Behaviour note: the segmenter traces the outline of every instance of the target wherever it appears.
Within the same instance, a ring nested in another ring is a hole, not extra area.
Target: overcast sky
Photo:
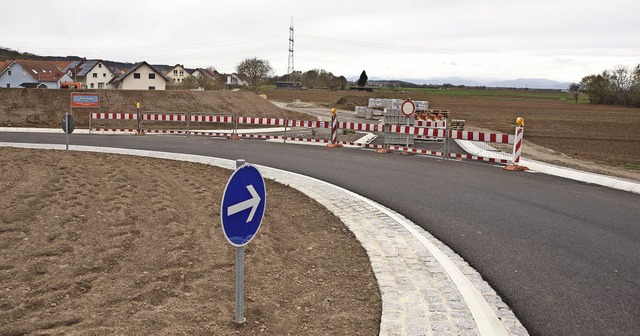
[[[393,1],[329,0],[318,1],[302,0],[184,0],[180,1],[148,0],[71,1],[63,0],[12,1],[1,0],[2,14],[0,21],[0,46],[45,55],[76,55],[90,58],[129,62],[146,61],[152,64],[182,64],[189,68],[213,66],[221,72],[234,72],[237,64],[246,58],[255,57],[268,60],[278,76],[286,73],[288,64],[289,30],[292,17],[294,26],[294,69],[302,71],[318,68],[348,77],[357,76],[365,69],[370,78],[401,79],[423,79],[439,77],[493,78],[497,79],[542,78],[574,82],[585,76],[620,66],[634,67],[640,63],[640,0],[487,0],[465,1],[397,0]]]

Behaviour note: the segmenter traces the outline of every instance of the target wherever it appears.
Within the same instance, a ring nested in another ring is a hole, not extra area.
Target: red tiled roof
[[[4,61],[0,61],[0,74],[1,74],[15,61],[11,60],[8,60]]]
[[[64,73],[59,66],[56,61],[23,60],[16,60],[22,67],[27,73],[40,82],[54,82],[60,80],[64,75]]]

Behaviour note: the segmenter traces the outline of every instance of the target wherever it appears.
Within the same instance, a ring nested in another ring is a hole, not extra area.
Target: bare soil
[[[237,116],[283,118],[303,120],[316,120],[307,115],[280,109],[254,93],[247,92],[221,91],[144,91],[122,90],[90,90],[100,94],[100,109],[94,108],[74,108],[73,113],[78,127],[87,127],[90,112],[123,113],[137,113],[136,103],[141,102],[141,112],[192,112],[226,114],[232,114]],[[0,126],[27,127],[59,127],[63,114],[70,111],[70,90],[14,89],[1,89],[0,94]],[[105,124],[112,127],[113,125],[135,128],[135,122],[126,124],[120,121]],[[211,127],[211,123],[206,126]]]
[[[380,294],[365,251],[341,222],[324,208],[301,193],[267,180],[268,207],[258,235],[246,248],[246,325],[234,324],[234,249],[223,236],[219,216],[222,193],[231,171],[198,164],[105,154],[0,148],[0,256],[0,335],[202,335],[257,334],[286,335],[378,335],[381,310]]]

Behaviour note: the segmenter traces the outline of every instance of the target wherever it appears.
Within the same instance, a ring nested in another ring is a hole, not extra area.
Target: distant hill
[[[501,80],[486,78],[481,79],[457,77],[437,77],[426,79],[385,79],[373,77],[367,82],[371,85],[380,85],[391,86],[395,84],[402,87],[410,87],[416,85],[423,85],[432,86],[447,85],[473,87],[515,88],[545,89],[560,90],[566,90],[571,83],[567,82],[561,82],[547,79],[533,78],[522,78],[511,80]],[[360,77],[350,77],[349,80],[355,82]]]
[[[499,81],[489,83],[487,86],[496,87],[506,87],[543,89],[551,89],[566,90],[571,83],[567,82],[560,82],[552,80],[547,79],[527,78],[518,78],[520,79]]]

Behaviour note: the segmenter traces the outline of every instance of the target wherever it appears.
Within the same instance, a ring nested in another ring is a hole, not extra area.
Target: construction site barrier
[[[331,143],[329,139],[315,139],[286,136],[287,127],[296,128],[312,128],[332,129],[331,121],[293,120],[277,118],[239,117],[227,114],[180,113],[143,112],[139,115],[143,121],[164,122],[186,122],[186,130],[156,129],[143,129],[146,134],[194,135],[218,137],[227,137],[231,135],[236,135],[241,138],[254,139],[268,139],[317,143]],[[461,153],[450,153],[447,139],[467,140],[471,141],[514,145],[516,141],[516,135],[496,133],[447,130],[447,120],[416,120],[413,126],[403,125],[384,125],[377,123],[336,122],[339,129],[365,132],[392,133],[417,136],[415,137],[444,140],[444,150],[429,150],[405,146],[385,146],[390,150],[449,158],[473,160],[509,164],[509,160],[498,158],[480,156]],[[247,125],[274,126],[281,126],[285,128],[284,135],[272,135],[239,133],[237,128],[238,124]],[[92,131],[91,120],[137,120],[137,113],[91,113],[89,124]],[[229,130],[216,132],[211,130],[190,130],[190,122],[199,123],[219,123],[231,125]],[[129,128],[112,128],[106,127],[92,129],[96,131],[118,133],[135,133],[137,129]],[[378,145],[340,141],[334,139],[334,143],[376,149],[384,149],[385,145]],[[514,149],[512,162],[518,162],[520,155],[520,148]]]

